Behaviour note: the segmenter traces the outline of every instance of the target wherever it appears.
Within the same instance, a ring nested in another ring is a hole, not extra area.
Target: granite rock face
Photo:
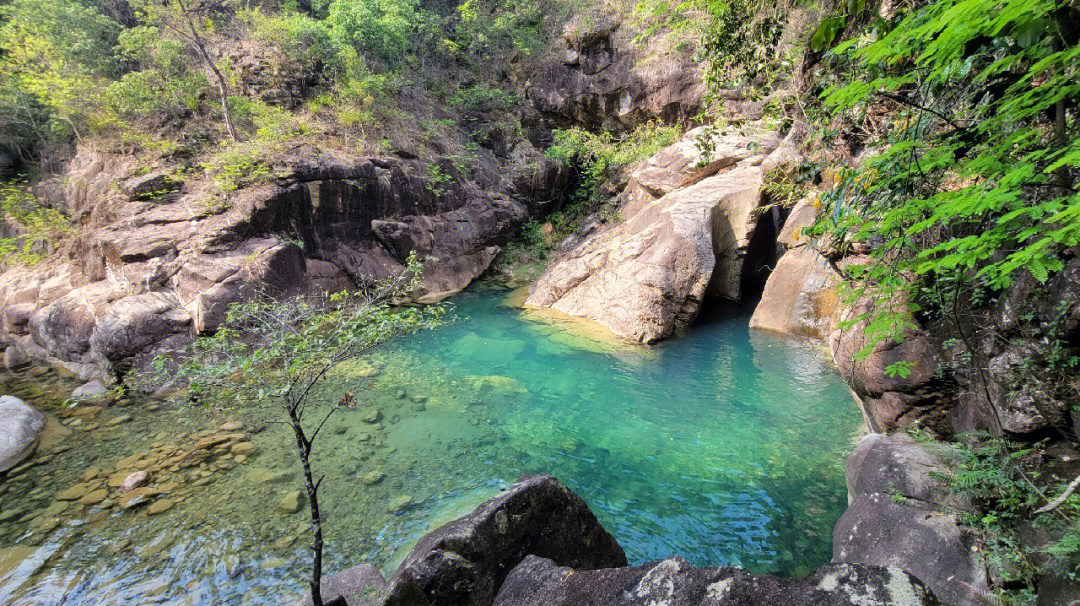
[[[592,18],[578,17],[565,24],[562,41],[563,53],[549,53],[530,76],[526,97],[537,115],[534,120],[562,128],[573,125],[580,125],[590,129],[625,130],[650,120],[668,122],[688,122],[701,110],[704,93],[701,65],[693,61],[688,53],[673,48],[664,36],[652,36],[644,49],[634,41],[632,33],[622,31],[618,22],[606,17]]]
[[[626,566],[626,559],[622,549],[611,535],[602,527],[584,501],[552,476],[525,476],[503,493],[479,506],[476,510],[431,532],[422,538],[370,603],[393,605],[443,605],[450,606],[489,605],[511,569],[529,555],[544,557],[575,568],[586,569]],[[348,585],[351,581],[338,575],[327,579],[324,583]],[[364,582],[376,584],[366,572]]]
[[[928,587],[945,603],[960,606],[980,606],[985,604],[982,597],[988,590],[986,569],[979,559],[976,538],[961,527],[954,516],[945,512],[970,509],[971,504],[956,496],[935,474],[949,474],[942,457],[948,453],[933,451],[904,434],[889,435],[871,434],[862,440],[847,462],[845,470],[850,505],[835,526],[833,536],[833,562],[897,567],[913,575]]]
[[[716,135],[697,128],[681,140],[658,153],[633,171],[621,196],[624,221],[595,230],[556,258],[532,288],[525,307],[554,310],[568,315],[591,319],[609,328],[614,334],[645,343],[655,342],[694,322],[706,297],[720,297],[736,301],[742,299],[745,279],[755,271],[747,263],[761,221],[763,171],[760,164],[781,142],[771,133]],[[701,136],[713,136],[712,154],[704,159],[694,144]],[[772,250],[771,240],[765,248]]]
[[[20,399],[13,396],[0,396],[0,472],[4,472],[16,465],[32,453],[37,444],[39,436],[45,425],[45,419],[44,415]]]
[[[673,606],[902,606],[934,605],[938,603],[930,592],[917,580],[896,568],[842,564],[822,566],[802,579],[781,579],[766,575],[756,575],[735,567],[697,568],[678,557],[636,567],[581,571],[558,565],[546,559],[529,556],[511,572],[495,600],[494,606],[650,606],[662,604]]]
[[[763,294],[750,320],[750,327],[790,335],[825,340],[836,328],[844,307],[836,288],[843,279],[826,258],[806,245],[785,252],[767,280]]]
[[[115,375],[140,364],[164,347],[219,326],[230,303],[258,296],[316,295],[349,287],[365,277],[384,277],[400,270],[409,252],[416,251],[425,265],[425,289],[416,296],[426,302],[454,294],[484,272],[527,215],[529,192],[518,192],[514,174],[494,175],[504,183],[488,188],[460,177],[429,188],[423,160],[335,155],[301,145],[283,155],[272,179],[232,192],[226,202],[207,178],[174,179],[166,165],[143,175],[125,156],[80,148],[65,172],[36,186],[36,195],[50,204],[86,219],[80,234],[46,262],[33,267],[11,267],[0,275],[0,345],[14,349],[10,358],[45,358],[103,376]],[[518,153],[522,167],[543,156],[525,142]]]

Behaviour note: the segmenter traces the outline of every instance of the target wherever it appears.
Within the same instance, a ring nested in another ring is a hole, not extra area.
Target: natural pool
[[[738,564],[756,571],[798,576],[831,558],[830,530],[846,504],[842,466],[862,421],[846,387],[819,348],[748,330],[745,313],[708,314],[687,334],[650,348],[579,334],[580,325],[543,322],[505,303],[508,291],[481,283],[455,299],[457,323],[406,339],[334,379],[351,387],[358,376],[368,376],[361,407],[334,416],[317,444],[316,472],[326,474],[321,496],[328,539],[329,571],[367,560],[390,571],[425,531],[470,510],[524,473],[551,472],[583,496],[636,564],[678,553],[698,565]],[[306,509],[287,514],[278,502],[300,484],[287,430],[274,407],[246,403],[223,410],[165,406],[149,411],[146,403],[132,402],[90,415],[69,415],[40,448],[31,468],[0,483],[0,604],[286,604],[302,591],[307,562]],[[114,495],[105,480],[189,451],[196,442],[222,434],[221,424],[238,421],[257,452],[241,458],[225,449],[193,466],[151,473],[151,484],[169,489],[157,498],[172,507],[152,515],[150,506],[109,507]],[[73,384],[48,373],[0,380],[0,392],[14,393],[54,414]],[[56,498],[72,487],[110,491],[107,500],[92,504]]]

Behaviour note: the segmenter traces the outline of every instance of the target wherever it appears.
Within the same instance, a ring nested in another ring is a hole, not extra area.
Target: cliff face
[[[36,266],[7,268],[0,276],[0,339],[12,364],[34,357],[60,363],[84,377],[121,373],[181,340],[216,329],[230,303],[252,296],[318,295],[396,272],[412,250],[425,262],[424,290],[415,296],[422,303],[455,294],[484,272],[527,217],[555,211],[563,205],[571,178],[569,167],[546,159],[538,149],[550,142],[553,127],[577,125],[629,128],[650,120],[686,121],[701,108],[702,87],[699,68],[685,65],[685,53],[631,43],[632,32],[619,30],[616,20],[578,20],[559,25],[547,52],[516,67],[528,73],[517,82],[519,103],[509,112],[524,128],[515,136],[492,124],[498,116],[470,113],[463,118],[470,128],[449,127],[433,142],[408,129],[389,133],[387,153],[359,155],[300,142],[275,153],[272,164],[240,166],[236,189],[222,191],[189,152],[162,155],[151,160],[105,141],[84,141],[59,173],[35,185],[36,197],[76,218],[75,236],[63,244],[41,243],[60,249]],[[264,68],[265,59],[245,43],[225,51],[238,53],[245,92],[296,107],[304,86]],[[475,148],[470,161],[453,160],[452,148]],[[443,155],[434,157],[420,148],[433,145]]]

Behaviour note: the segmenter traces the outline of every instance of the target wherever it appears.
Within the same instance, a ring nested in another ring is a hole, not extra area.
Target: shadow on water
[[[360,407],[334,415],[316,446],[315,472],[326,475],[321,500],[327,515],[329,571],[366,560],[390,571],[425,531],[468,511],[525,473],[553,473],[584,497],[636,564],[678,553],[698,565],[740,564],[758,572],[799,575],[831,558],[830,529],[846,505],[842,466],[861,419],[845,387],[819,349],[747,330],[747,309],[724,311],[714,306],[685,334],[648,348],[565,330],[505,304],[506,290],[481,284],[456,298],[457,323],[404,340],[342,370],[318,396],[336,402],[342,388],[366,381]],[[81,421],[64,419],[70,432],[62,450],[40,449],[37,466],[0,486],[0,604],[278,604],[301,591],[307,554],[303,511],[288,512],[277,504],[299,485],[288,433],[274,408],[252,403],[219,410],[162,407],[154,412],[135,402]],[[169,510],[152,515],[146,505],[125,509],[56,499],[92,468],[105,470],[92,484],[118,474],[113,468],[131,455],[154,468],[162,453],[214,434],[227,421],[243,421],[243,434],[258,450],[241,460],[226,448],[197,467],[153,472],[152,485],[175,482]],[[50,375],[2,383],[55,414],[66,383]]]

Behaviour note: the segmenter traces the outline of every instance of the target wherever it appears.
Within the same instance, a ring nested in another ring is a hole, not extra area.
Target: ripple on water
[[[408,338],[338,373],[317,395],[320,401],[337,402],[342,390],[364,383],[360,407],[334,415],[316,446],[315,471],[326,476],[322,491],[330,571],[364,560],[391,570],[423,533],[468,511],[525,473],[554,473],[586,499],[636,564],[678,553],[699,565],[739,564],[756,571],[798,576],[831,558],[831,527],[847,503],[841,466],[861,420],[846,388],[819,349],[747,330],[745,315],[708,316],[686,334],[649,349],[580,331],[573,323],[552,324],[502,304],[507,292],[481,284],[455,299],[458,321],[437,331]],[[67,417],[57,431],[71,433],[40,448],[30,469],[0,485],[0,604],[278,604],[302,592],[306,562],[305,508],[288,514],[277,503],[300,485],[289,434],[273,405],[240,402],[221,409],[159,407],[135,402],[91,415]],[[258,450],[243,458],[224,448],[190,469],[151,468],[149,488],[177,484],[167,497],[176,505],[154,516],[146,504],[125,511],[114,508],[115,488],[101,504],[64,503],[63,511],[43,515],[88,469],[101,468],[102,479],[114,475],[117,462],[171,443],[183,451],[229,422],[242,421],[242,433]],[[73,384],[51,373],[3,379],[0,391],[14,392],[56,416]],[[132,418],[113,427],[108,421],[126,414]]]

